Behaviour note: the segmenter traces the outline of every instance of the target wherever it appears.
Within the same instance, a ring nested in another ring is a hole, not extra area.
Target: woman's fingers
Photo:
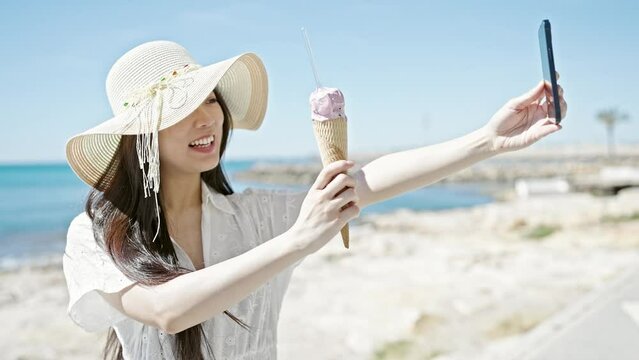
[[[321,170],[317,178],[312,187],[313,188],[319,190],[324,189],[331,180],[338,174],[346,171],[354,165],[346,160],[339,160],[329,164]]]
[[[562,86],[558,84],[559,101],[562,118],[564,118],[567,110],[567,104],[564,98],[564,90]]]
[[[544,137],[561,129],[561,125],[553,123],[542,126],[538,131],[538,139],[540,139]]]
[[[353,205],[359,203],[359,198],[354,188],[348,188],[347,190],[341,193],[331,200],[330,201],[331,205],[335,207],[340,209],[340,212],[345,207],[351,202],[353,202]]]
[[[566,117],[567,109],[567,103],[562,96],[561,98],[560,96],[560,102],[559,102],[562,120]],[[554,107],[554,103],[551,99],[551,101],[544,103],[544,108],[543,106],[544,111],[548,112],[548,109],[553,109]]]
[[[543,96],[545,83],[542,79],[536,86],[525,93],[515,98],[511,99],[510,103],[512,107],[518,108],[523,106],[527,106],[536,101]]]
[[[561,115],[562,113],[562,118],[565,118],[567,111],[567,104],[565,100],[561,97],[560,105]]]
[[[355,218],[359,217],[360,211],[359,205],[353,204],[352,205],[348,207],[341,211],[340,210],[339,216],[340,220],[345,223]]]
[[[337,175],[331,180],[329,184],[327,184],[324,190],[327,194],[328,199],[332,199],[342,191],[344,191],[347,187],[351,188],[355,187],[356,183],[355,179],[349,175],[345,173],[341,173]]]
[[[541,80],[536,86],[525,93],[521,95],[510,100],[511,106],[516,108],[520,108],[524,106],[528,106],[533,104],[542,105],[541,99],[545,96],[552,95],[551,85],[544,80]],[[564,90],[558,83],[558,88],[559,96],[563,98]],[[556,71],[556,79],[558,80],[560,75]]]

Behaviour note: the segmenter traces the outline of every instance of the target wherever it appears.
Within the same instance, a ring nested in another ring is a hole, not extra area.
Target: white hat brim
[[[265,68],[259,57],[253,53],[244,53],[232,58],[209,65],[185,74],[178,78],[190,78],[194,80],[186,88],[186,100],[178,107],[173,107],[170,101],[164,101],[162,109],[162,117],[159,130],[167,128],[184,119],[196,109],[214,89],[218,90],[229,110],[234,129],[256,130],[261,126],[266,112],[268,96],[268,81]],[[127,110],[100,124],[70,138],[66,144],[66,156],[69,164],[78,177],[90,186],[95,187],[99,179],[109,169],[109,164],[117,150],[122,135],[135,135],[139,133],[139,126],[130,122],[132,109]]]

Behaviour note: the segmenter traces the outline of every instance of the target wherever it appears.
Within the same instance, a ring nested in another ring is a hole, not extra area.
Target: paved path
[[[511,359],[524,360],[639,360],[639,266],[630,269],[607,286],[588,295],[538,326],[525,336],[525,346]]]

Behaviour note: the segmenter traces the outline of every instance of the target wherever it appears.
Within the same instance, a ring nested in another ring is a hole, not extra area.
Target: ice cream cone
[[[332,119],[320,121],[312,119],[315,137],[319,147],[322,162],[324,167],[333,162],[340,160],[344,160],[348,158],[347,126],[347,122],[346,118],[341,117],[337,117]],[[342,237],[345,248],[349,249],[349,225],[347,222],[341,230]]]

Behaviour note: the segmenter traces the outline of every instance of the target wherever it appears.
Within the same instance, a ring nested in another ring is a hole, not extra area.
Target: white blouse
[[[113,327],[123,347],[124,359],[175,359],[171,349],[172,335],[128,317],[109,304],[96,290],[106,293],[116,292],[134,283],[117,268],[108,255],[94,240],[91,221],[86,213],[82,212],[72,220],[68,229],[66,248],[63,257],[63,269],[69,292],[68,316],[78,325],[89,332],[101,332]],[[296,220],[307,191],[296,191],[285,189],[261,189],[249,187],[242,192],[225,196],[215,191],[202,181],[202,236],[204,264],[208,266],[239,255],[288,230]],[[238,303],[227,309],[232,314],[243,320],[255,331],[252,335],[222,312],[201,324],[217,360],[276,359],[277,327],[282,301],[294,268],[301,263],[301,259],[257,289]],[[187,253],[172,239],[180,265],[195,270]],[[208,356],[204,340],[202,346],[203,353]]]

